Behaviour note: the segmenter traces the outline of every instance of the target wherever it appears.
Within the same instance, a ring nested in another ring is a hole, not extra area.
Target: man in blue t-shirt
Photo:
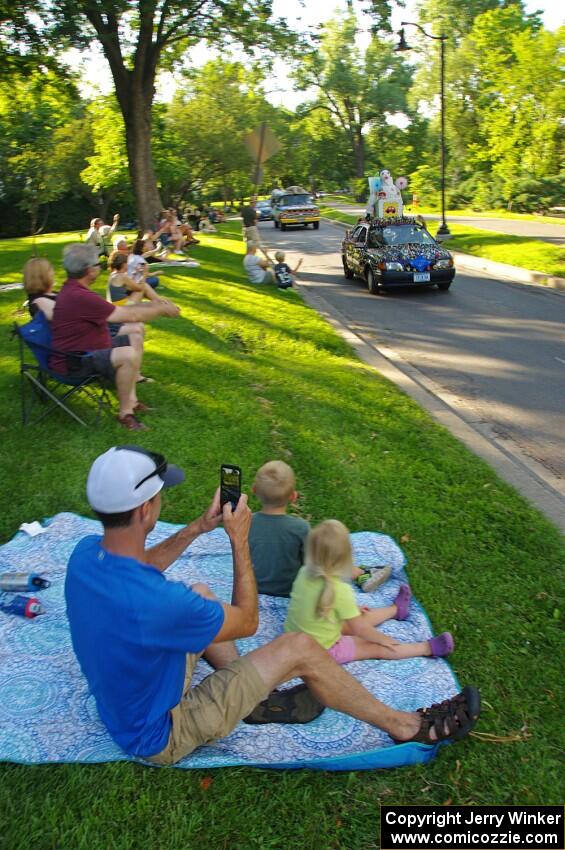
[[[113,739],[128,753],[162,764],[174,763],[198,747],[228,735],[238,723],[307,722],[319,714],[324,704],[385,729],[398,741],[417,740],[433,744],[439,738],[464,735],[474,724],[479,708],[470,709],[468,697],[460,694],[458,703],[434,712],[432,726],[422,714],[395,711],[376,700],[311,638],[302,634],[286,634],[241,658],[232,640],[253,635],[258,625],[258,595],[247,541],[252,516],[243,494],[233,512],[229,502],[221,508],[219,489],[206,513],[156,546],[145,550],[145,539],[155,526],[161,510],[161,489],[183,482],[184,474],[160,455],[135,446],[113,447],[94,461],[87,480],[87,498],[104,527],[104,536],[91,535],[77,544],[68,564],[65,592],[72,644],[103,721]],[[222,521],[232,547],[234,575],[231,604],[220,602],[206,585],[168,581],[162,574],[201,533],[213,531]],[[196,685],[190,684],[194,668],[202,655],[216,671]],[[289,690],[273,690],[278,685],[298,676],[307,683]]]

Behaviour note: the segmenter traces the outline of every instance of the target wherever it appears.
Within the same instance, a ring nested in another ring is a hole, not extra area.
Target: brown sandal
[[[122,416],[118,414],[117,418],[118,422],[129,430],[138,430],[136,431],[148,430],[147,426],[146,426],[139,420],[138,420],[134,414],[126,414]]]
[[[450,699],[416,710],[421,719],[420,729],[413,737],[406,741],[394,739],[396,744],[409,743],[420,743],[430,745],[434,745],[441,741],[459,741],[472,731],[480,714],[481,707],[480,692],[476,687],[466,686],[461,693]],[[430,734],[433,728],[436,737],[432,738]]]

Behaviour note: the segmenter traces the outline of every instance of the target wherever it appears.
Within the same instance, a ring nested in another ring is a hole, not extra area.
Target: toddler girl
[[[285,627],[286,632],[304,632],[313,637],[340,664],[367,659],[385,659],[394,660],[422,656],[445,656],[453,651],[454,643],[451,633],[445,632],[425,642],[402,643],[379,632],[375,627],[389,619],[405,620],[408,616],[411,597],[409,585],[402,584],[392,605],[376,609],[358,608],[350,582],[353,572],[353,558],[348,529],[338,520],[326,520],[311,531],[307,539],[305,561],[293,584]]]

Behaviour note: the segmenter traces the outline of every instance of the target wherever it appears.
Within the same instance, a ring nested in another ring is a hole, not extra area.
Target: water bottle
[[[34,573],[29,574],[21,572],[9,572],[0,575],[0,592],[31,592],[38,589],[46,588],[50,586],[50,582],[39,575]]]
[[[0,602],[0,610],[6,613],[21,616],[32,619],[46,612],[41,602],[37,598],[18,595],[6,602]]]

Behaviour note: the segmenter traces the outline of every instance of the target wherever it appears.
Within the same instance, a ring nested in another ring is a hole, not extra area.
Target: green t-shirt
[[[321,646],[328,649],[341,638],[341,626],[343,621],[357,617],[360,613],[351,585],[336,577],[331,578],[334,585],[335,595],[333,609],[330,613],[328,619],[316,616],[316,607],[324,586],[324,580],[320,578],[310,578],[304,566],[299,571],[292,588],[289,606],[284,628],[286,632],[303,632],[316,639]]]
[[[267,595],[289,597],[294,579],[303,561],[305,539],[310,529],[309,523],[301,518],[285,515],[270,515],[259,512],[253,515],[249,538],[251,555],[259,592]]]

